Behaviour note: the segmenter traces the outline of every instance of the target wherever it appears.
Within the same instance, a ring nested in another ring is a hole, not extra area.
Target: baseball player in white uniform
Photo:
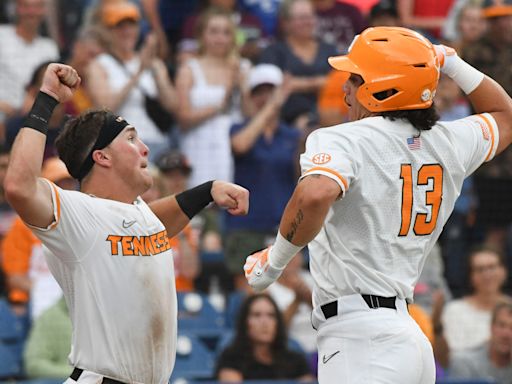
[[[413,290],[428,254],[436,241],[452,211],[465,177],[507,147],[511,141],[512,101],[498,84],[460,59],[453,50],[442,46],[434,46],[420,34],[404,28],[377,27],[368,29],[354,39],[347,55],[329,59],[333,68],[352,73],[344,87],[351,122],[317,130],[308,137],[305,152],[301,157],[302,177],[284,212],[278,235],[273,245],[248,257],[244,268],[249,284],[260,291],[277,279],[289,260],[305,245],[309,243],[311,271],[314,281],[312,324],[318,331],[317,339],[319,354],[318,371],[320,383],[359,383],[428,384],[436,382],[432,346],[408,313],[407,304],[413,300]],[[440,71],[453,78],[468,96],[477,114],[454,122],[439,122],[433,102]]]
[[[122,118],[104,110],[88,112],[69,122],[57,140],[57,148],[71,175],[82,181],[80,191],[65,191],[47,180],[39,178],[49,118],[55,105],[70,98],[80,79],[73,68],[59,64],[50,64],[44,76],[42,87],[26,122],[15,141],[4,186],[8,200],[45,246],[48,265],[63,291],[73,324],[72,348],[69,358],[74,370],[67,383],[145,383],[163,384],[168,382],[174,365],[175,353],[177,310],[172,254],[168,238],[179,232],[195,214],[212,201],[226,208],[233,214],[246,214],[248,207],[248,191],[236,185],[219,181],[209,182],[175,196],[170,196],[147,205],[138,196],[151,186],[152,178],[147,169],[148,149],[138,137],[136,129]]]

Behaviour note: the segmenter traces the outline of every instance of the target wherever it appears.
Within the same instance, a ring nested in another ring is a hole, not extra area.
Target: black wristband
[[[29,128],[36,130],[46,135],[48,130],[48,123],[50,119],[54,109],[59,103],[56,99],[45,93],[40,91],[37,96],[35,100],[31,110],[28,115],[25,121],[23,126]]]
[[[211,192],[213,181],[209,181],[193,188],[176,195],[176,199],[180,207],[185,214],[191,219],[204,208],[213,201],[213,196],[212,198]]]

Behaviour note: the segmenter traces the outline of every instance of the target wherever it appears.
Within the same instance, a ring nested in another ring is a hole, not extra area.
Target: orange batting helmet
[[[431,106],[438,82],[440,73],[439,59],[431,42],[415,31],[399,27],[376,27],[367,29],[354,39],[347,55],[328,58],[330,65],[336,69],[360,75],[365,81],[359,88],[356,95],[359,102],[371,112],[380,112],[398,110],[423,109]]]

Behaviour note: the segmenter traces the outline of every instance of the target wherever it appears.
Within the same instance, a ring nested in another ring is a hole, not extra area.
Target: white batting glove
[[[468,95],[476,89],[485,77],[485,75],[461,59],[453,48],[447,47],[443,45],[435,45],[434,48],[439,59],[441,72],[454,80],[457,85]]]
[[[279,278],[283,270],[273,267],[268,261],[268,257],[271,247],[270,245],[269,247],[261,251],[252,254],[246,258],[246,261],[244,266],[245,276],[250,286],[257,291],[261,291],[265,289]]]
[[[442,45],[434,45],[434,48],[439,59],[441,72],[450,75],[455,70],[454,65],[454,59],[458,56],[456,52],[453,48]]]

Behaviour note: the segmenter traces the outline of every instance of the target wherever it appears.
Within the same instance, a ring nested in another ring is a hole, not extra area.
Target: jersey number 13
[[[443,179],[443,167],[439,164],[424,164],[417,172],[416,183],[414,186],[413,171],[412,164],[402,164],[400,176],[402,183],[401,226],[399,236],[407,236],[410,230],[412,220],[413,196],[413,189],[422,186],[429,185],[429,181],[432,180],[431,188],[425,192],[425,203],[430,212],[430,219],[428,220],[429,215],[426,213],[418,213],[415,215],[413,227],[414,234],[418,236],[428,235],[432,233],[436,226],[437,221],[442,199]]]

